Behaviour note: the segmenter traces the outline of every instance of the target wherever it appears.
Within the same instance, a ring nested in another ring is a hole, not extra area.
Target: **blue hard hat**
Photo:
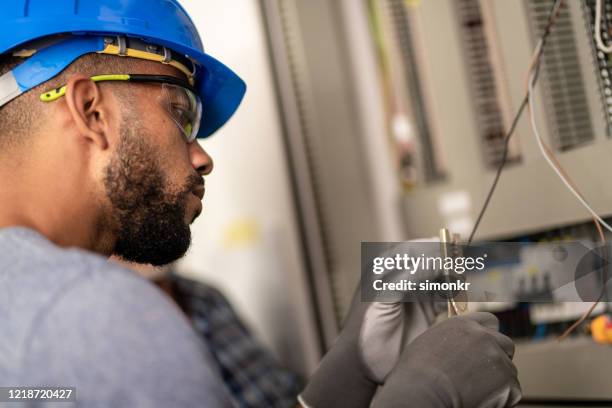
[[[104,36],[124,36],[136,38],[171,50],[194,61],[198,67],[196,71],[196,87],[202,100],[202,122],[197,138],[205,138],[213,133],[229,120],[240,104],[246,91],[246,85],[233,71],[217,60],[205,53],[198,31],[187,13],[176,0],[11,0],[2,4],[0,15],[0,55],[15,50],[27,43],[60,34],[72,34],[72,39],[63,46],[56,46],[54,51],[43,52],[30,58],[39,60],[20,69],[16,82],[20,92],[24,92],[60,73],[68,65],[82,55],[98,51],[102,41],[91,41],[92,37],[100,39]],[[48,69],[42,69],[46,64]]]

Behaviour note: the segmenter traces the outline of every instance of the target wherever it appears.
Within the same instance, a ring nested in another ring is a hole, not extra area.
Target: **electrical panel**
[[[436,129],[438,149],[445,157],[445,177],[434,181],[422,176],[403,196],[403,208],[408,238],[428,237],[444,226],[465,237],[469,235],[500,163],[510,122],[523,101],[527,90],[527,74],[533,52],[547,24],[555,0],[441,0],[401,2],[405,12],[411,16],[410,37],[420,50],[415,65],[428,68],[420,85],[426,92],[430,127]],[[595,0],[565,1],[545,45],[535,92],[535,119],[540,132],[582,193],[601,216],[612,216],[612,189],[607,187],[608,175],[612,173],[612,73],[609,56],[598,49],[594,40]],[[559,281],[573,279],[562,275],[535,247],[518,251],[512,261],[469,277],[493,292],[503,289],[532,296],[545,302],[493,302],[474,304],[479,309],[495,312],[500,319],[502,331],[517,341],[517,364],[527,399],[610,400],[612,396],[607,387],[588,376],[576,377],[576,371],[557,376],[560,381],[574,382],[571,386],[556,384],[541,374],[555,365],[550,359],[572,350],[575,356],[598,352],[601,358],[593,361],[593,373],[608,370],[612,355],[588,339],[582,325],[567,342],[560,346],[553,340],[589,310],[591,303],[566,301],[557,287]],[[519,242],[551,242],[578,241],[588,248],[595,246],[599,238],[587,212],[568,191],[542,156],[525,111],[509,144],[506,167],[476,236],[476,241],[503,240]],[[605,0],[601,28],[604,43],[612,44],[612,0]],[[604,289],[601,282],[594,274],[586,284],[597,294]],[[595,315],[608,311],[607,294],[593,311]],[[580,368],[580,360],[568,358],[567,367]],[[400,30],[396,22],[391,21],[386,31]],[[393,69],[382,64],[383,75]],[[420,103],[415,98],[408,103]]]
[[[430,127],[436,130],[437,152],[444,157],[444,178],[433,181],[421,176],[401,199],[409,238],[429,236],[444,225],[464,236],[469,235],[495,174],[503,150],[504,136],[526,93],[526,77],[532,53],[541,34],[553,4],[553,0],[506,1],[502,0],[442,0],[438,1],[400,2],[411,17],[410,36],[418,52],[416,66],[424,67],[419,84],[424,90]],[[612,173],[609,109],[612,99],[607,57],[595,52],[592,31],[592,1],[567,1],[547,41],[535,94],[536,120],[543,138],[549,142],[561,162],[590,203],[603,216],[612,216],[612,191],[601,187],[606,183],[606,175]],[[591,216],[573,197],[549,167],[540,153],[525,112],[510,142],[507,165],[475,239],[503,239],[587,221]],[[408,111],[415,111],[416,100],[408,100]],[[384,31],[398,30],[391,24]],[[415,139],[421,137],[417,129]]]
[[[265,2],[268,18],[271,3],[281,8],[276,19],[283,28],[270,38],[273,44],[283,37],[273,49],[283,107],[297,105],[284,113],[288,131],[288,144],[297,178],[298,197],[314,195],[311,212],[318,217],[305,218],[305,235],[321,242],[321,255],[313,274],[318,297],[324,298],[328,287],[338,319],[351,301],[350,290],[358,278],[358,241],[389,241],[379,226],[388,213],[398,212],[396,224],[403,225],[401,240],[435,236],[443,226],[467,239],[491,186],[505,148],[505,136],[525,98],[529,63],[553,5],[553,0],[359,0],[271,0]],[[548,39],[535,89],[535,119],[542,135],[592,206],[605,218],[612,216],[612,190],[607,187],[607,175],[612,173],[612,82],[608,56],[597,51],[593,40],[595,0],[567,1]],[[509,142],[506,166],[475,239],[479,241],[522,240],[526,242],[580,240],[589,246],[598,240],[588,212],[571,195],[542,156],[525,112]],[[503,331],[517,340],[519,364],[529,364],[535,340],[546,342],[550,356],[534,350],[536,358],[549,359],[558,351],[549,339],[564,332],[585,310],[586,304],[569,304],[549,292],[554,278],[548,265],[537,261],[538,253],[518,253],[515,263],[481,277],[492,282],[502,273],[516,291],[552,297],[555,302],[547,304],[486,304],[500,319]],[[523,383],[529,395],[548,398],[561,397],[582,398],[586,386],[538,389],[537,377]],[[612,0],[604,0],[603,41],[611,42],[608,20],[612,15]],[[578,330],[576,355],[594,350],[582,342],[586,336]],[[598,398],[612,397],[607,390],[588,388]],[[329,303],[321,302],[322,317],[328,315]],[[606,365],[603,358],[594,362],[596,370]],[[397,190],[378,188],[391,183]],[[608,308],[606,301],[595,312]]]

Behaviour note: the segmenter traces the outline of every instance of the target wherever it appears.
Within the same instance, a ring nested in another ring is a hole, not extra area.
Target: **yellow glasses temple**
[[[66,91],[66,85],[44,93],[40,96],[40,100],[44,102],[52,102],[57,100],[65,95]],[[91,77],[91,80],[95,82],[110,81],[130,81],[130,75],[122,74],[116,74],[110,75],[100,75]]]

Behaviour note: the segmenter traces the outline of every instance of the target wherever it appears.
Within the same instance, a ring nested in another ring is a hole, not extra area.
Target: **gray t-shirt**
[[[178,308],[154,286],[128,269],[109,263],[105,258],[80,249],[62,249],[35,231],[19,227],[0,229],[0,386],[53,386],[76,387],[77,404],[49,403],[49,407],[174,407],[229,407],[233,406],[210,355]],[[15,406],[44,406],[21,403]]]

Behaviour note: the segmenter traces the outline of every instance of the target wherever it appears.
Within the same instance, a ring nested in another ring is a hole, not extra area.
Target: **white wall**
[[[214,171],[207,179],[203,213],[193,226],[193,245],[189,253],[177,266],[180,271],[213,284],[223,290],[249,325],[268,347],[287,365],[304,373],[312,371],[319,359],[312,314],[300,252],[300,246],[286,159],[283,149],[281,128],[262,17],[257,0],[181,0],[183,5],[193,18],[200,31],[206,51],[232,68],[248,83],[246,98],[235,117],[213,137],[201,143],[215,161]]]

